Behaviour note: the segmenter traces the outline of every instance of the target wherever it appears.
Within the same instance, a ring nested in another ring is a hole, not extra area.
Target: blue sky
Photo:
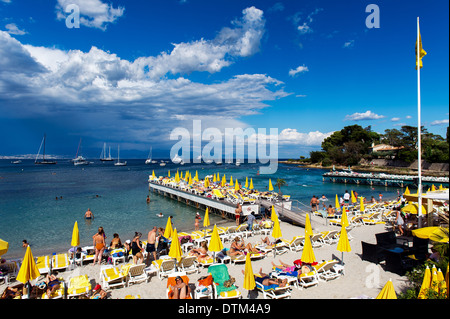
[[[417,124],[417,75],[415,67],[416,20],[419,16],[423,46],[428,54],[423,59],[424,66],[421,70],[422,123],[430,132],[444,136],[448,125],[449,34],[448,1],[327,1],[157,0],[108,1],[104,0],[0,0],[0,132],[1,136],[0,155],[32,154],[37,153],[44,131],[47,135],[47,150],[50,154],[73,156],[82,137],[84,155],[98,158],[104,141],[114,148],[120,143],[121,157],[146,157],[150,145],[154,155],[167,157],[175,141],[169,139],[171,131],[178,127],[190,130],[194,119],[202,119],[202,128],[213,127],[223,131],[227,128],[278,128],[279,158],[308,156],[310,150],[318,150],[323,139],[345,126],[355,124],[383,133],[385,129]],[[368,28],[366,6],[372,3],[379,6],[380,28]],[[71,14],[64,9],[73,3],[79,8],[80,28],[67,28],[66,18]]]

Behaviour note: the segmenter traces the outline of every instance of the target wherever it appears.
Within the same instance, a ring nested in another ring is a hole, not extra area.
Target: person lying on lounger
[[[276,279],[272,278],[267,274],[262,272],[262,268],[260,268],[258,275],[254,275],[255,279],[255,281],[263,285],[264,286],[276,285],[279,287],[285,287],[287,283],[287,279],[286,278],[282,279]],[[245,275],[245,271],[243,270],[241,270],[244,275]]]
[[[190,287],[186,284],[180,276],[177,276],[175,279],[176,284],[174,286],[170,286],[169,298],[172,299],[187,299],[190,295],[191,291]]]

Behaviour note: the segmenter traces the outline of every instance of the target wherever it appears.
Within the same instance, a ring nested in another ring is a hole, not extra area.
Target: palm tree
[[[279,179],[278,177],[276,184],[274,184],[278,187],[279,191],[279,195],[281,196],[282,195],[281,190],[281,186],[285,186],[287,185],[285,180],[283,179]]]

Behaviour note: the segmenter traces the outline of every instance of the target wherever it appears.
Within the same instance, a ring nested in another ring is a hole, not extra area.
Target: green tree
[[[275,185],[277,186],[279,190],[279,194],[282,195],[281,191],[281,187],[286,185],[286,181],[284,179],[280,179],[278,178]]]

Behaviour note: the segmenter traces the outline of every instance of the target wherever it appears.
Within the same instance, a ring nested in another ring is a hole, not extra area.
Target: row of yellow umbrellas
[[[437,190],[441,191],[445,189],[442,185],[441,183],[437,189],[436,187],[433,183],[431,188],[428,188],[427,193],[431,191],[432,192],[437,191]],[[404,193],[405,195],[409,195],[411,194],[409,189],[407,186]]]
[[[427,293],[430,289],[438,294],[443,296],[447,295],[448,299],[449,291],[448,293],[449,285],[449,267],[447,264],[447,271],[445,279],[440,269],[436,269],[434,264],[431,271],[428,266],[426,267],[422,284],[421,288],[419,292],[418,299],[427,299]]]

